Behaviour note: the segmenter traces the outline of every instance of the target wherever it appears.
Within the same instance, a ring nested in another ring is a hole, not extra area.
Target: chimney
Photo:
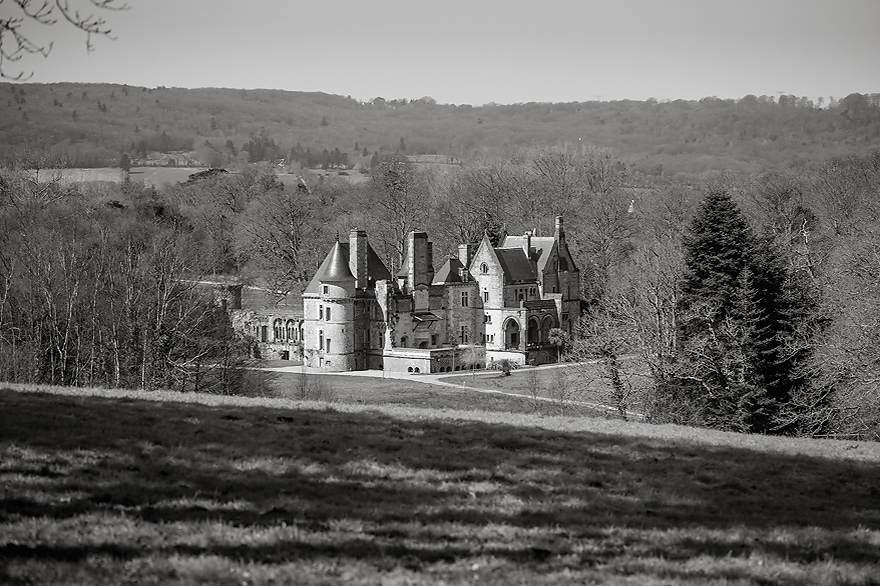
[[[469,268],[470,260],[469,252],[469,248],[467,244],[460,244],[458,247],[458,259],[465,268]]]
[[[429,241],[427,244],[427,277],[428,275],[427,284],[432,284],[435,272],[433,264],[433,243]]]
[[[530,254],[531,246],[531,242],[532,232],[526,231],[523,236],[523,248],[527,258],[531,258]]]
[[[368,285],[367,254],[368,247],[366,230],[358,229],[351,229],[349,239],[349,263],[350,269],[355,278],[355,288],[366,289]]]
[[[555,228],[554,237],[557,241],[562,237],[564,237],[563,224],[563,216],[556,216],[555,221]]]
[[[409,233],[408,237],[407,274],[410,288],[414,288],[420,284],[430,284],[428,277],[428,241],[426,232],[416,232],[414,231]]]

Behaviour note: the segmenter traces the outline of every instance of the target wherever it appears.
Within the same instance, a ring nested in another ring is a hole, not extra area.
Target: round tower
[[[348,256],[342,244],[337,241],[326,258],[314,280],[319,285],[317,295],[311,299],[312,315],[305,316],[312,322],[313,335],[311,339],[313,349],[317,351],[313,356],[311,365],[334,371],[344,371],[356,369],[354,349],[354,301],[356,293],[356,280],[349,267]]]

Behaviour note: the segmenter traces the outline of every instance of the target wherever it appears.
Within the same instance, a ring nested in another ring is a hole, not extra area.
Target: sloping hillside
[[[711,169],[755,170],[758,162],[774,164],[810,163],[880,145],[880,94],[854,94],[821,108],[805,98],[748,96],[736,101],[708,98],[698,101],[635,101],[513,104],[481,106],[438,104],[430,100],[377,100],[367,103],[329,94],[267,90],[152,88],[99,84],[0,84],[0,138],[0,159],[10,157],[23,146],[48,150],[65,157],[73,167],[114,165],[123,153],[144,155],[150,151],[211,149],[219,160],[235,159],[247,145],[250,159],[285,158],[294,150],[302,158],[307,150],[316,162],[325,150],[347,155],[350,162],[382,150],[406,149],[409,154],[439,154],[466,159],[484,153],[509,154],[520,148],[537,144],[590,143],[615,148],[647,173],[702,172]]]
[[[151,394],[70,389],[41,393],[0,390],[0,582],[11,584],[89,583],[239,584],[475,584],[876,584],[880,541],[880,445],[758,437],[589,419],[542,418],[524,415],[334,405],[163,393]]]

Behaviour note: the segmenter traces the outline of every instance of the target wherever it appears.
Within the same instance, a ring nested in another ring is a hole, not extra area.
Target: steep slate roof
[[[367,244],[367,272],[368,280],[373,282],[383,280],[391,280],[392,278],[391,274],[379,257],[371,245]],[[347,256],[348,252],[348,245],[343,245]]]
[[[350,253],[349,245],[337,241],[306,288],[304,293],[320,294],[320,283],[330,283],[354,280],[354,276],[351,272],[349,264]],[[367,256],[367,276],[370,287],[378,280],[391,280],[391,275],[373,248],[368,243]]]
[[[501,266],[504,276],[505,282],[535,281],[537,277],[534,264],[526,255],[522,248],[496,248],[495,252]]]
[[[540,237],[532,236],[530,244],[530,257],[537,262],[537,267],[538,273],[542,273],[551,254],[556,241],[554,237]],[[523,248],[525,241],[525,236],[506,236],[502,244],[502,248],[514,248],[516,247]]]
[[[454,283],[458,283],[462,282],[461,271],[465,266],[455,257],[450,257],[447,260],[434,276],[432,284]]]

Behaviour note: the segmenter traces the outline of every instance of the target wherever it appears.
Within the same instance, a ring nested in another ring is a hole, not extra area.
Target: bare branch
[[[28,23],[50,26],[57,24],[60,18],[75,28],[85,33],[87,53],[94,49],[92,42],[93,35],[98,35],[114,39],[106,20],[98,13],[102,11],[117,11],[128,10],[129,6],[120,0],[74,0],[74,4],[69,0],[9,0],[18,11],[16,15],[0,18],[0,78],[22,81],[32,78],[33,72],[27,73],[23,70],[13,73],[9,72],[9,63],[15,63],[21,60],[23,56],[37,54],[47,58],[53,49],[53,42],[42,42],[32,37],[30,33],[24,32],[23,27]],[[76,2],[88,5],[88,11],[82,13]],[[0,0],[1,5],[8,0]]]

